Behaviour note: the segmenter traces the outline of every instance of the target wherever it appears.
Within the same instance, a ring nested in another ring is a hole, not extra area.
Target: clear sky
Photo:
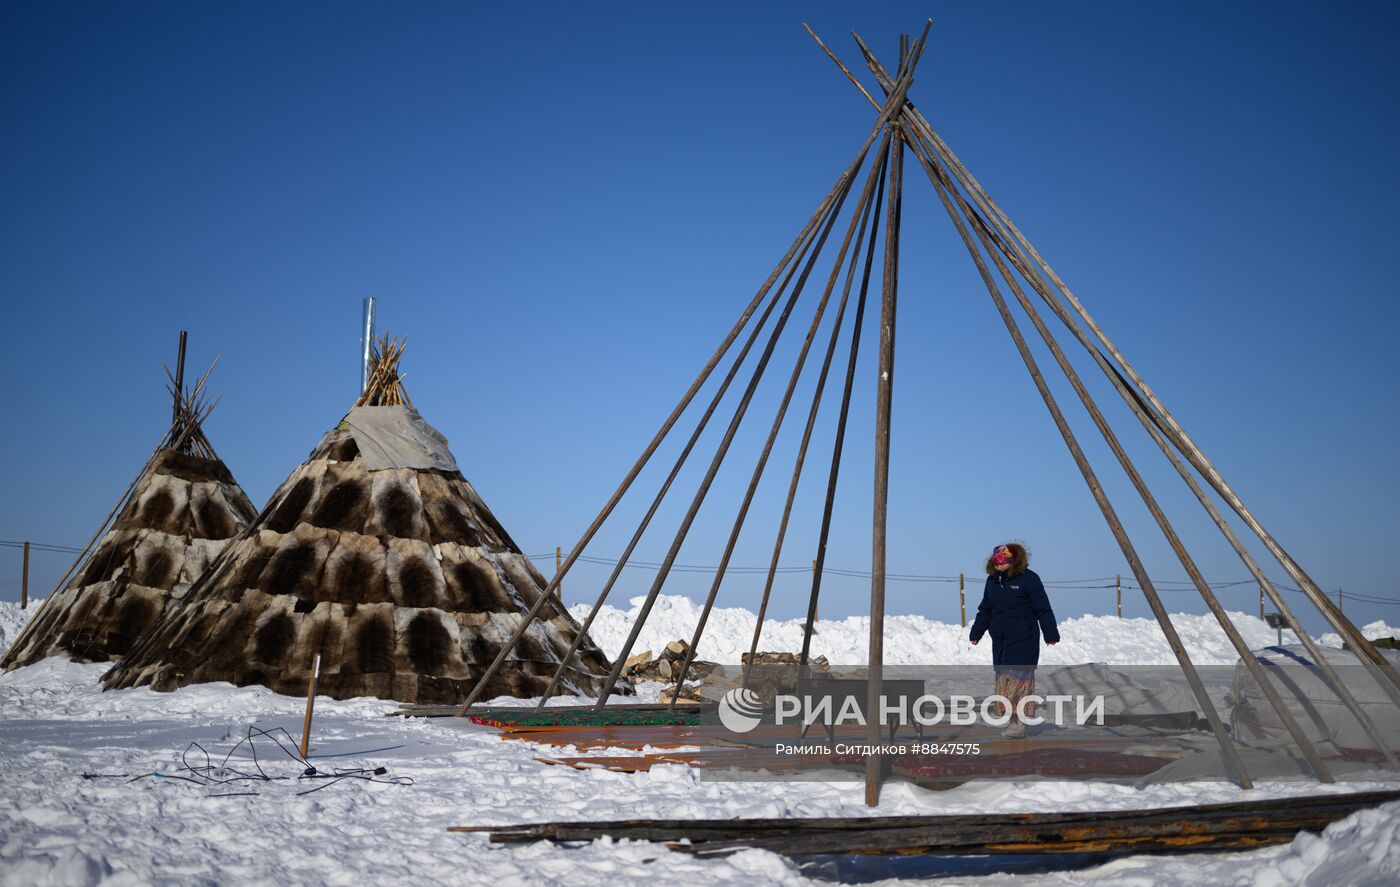
[[[169,422],[161,365],[173,361],[178,330],[190,330],[192,365],[223,355],[211,385],[224,397],[207,431],[259,507],[355,397],[360,299],[379,297],[382,329],[409,336],[407,387],[427,419],[447,434],[465,473],[529,554],[571,546],[864,138],[873,112],[803,32],[806,20],[852,65],[851,28],[893,57],[898,35],[936,20],[911,97],[1076,291],[1272,531],[1325,588],[1400,600],[1386,551],[1400,533],[1396,507],[1400,378],[1391,347],[1397,317],[1399,15],[1389,3],[704,3],[0,3],[0,284],[5,332],[0,364],[11,404],[0,450],[0,538],[81,546]],[[906,193],[890,512],[890,569],[912,574],[976,578],[988,549],[1006,536],[1025,540],[1048,583],[1129,573],[928,184],[911,168]],[[874,364],[862,364],[830,565],[868,569]],[[1097,388],[1212,582],[1244,581],[1248,574],[1107,390]],[[680,561],[715,564],[777,398],[766,386]],[[1064,403],[1155,576],[1169,584],[1186,578],[1078,408]],[[734,563],[766,565],[796,438],[784,434]],[[822,423],[783,564],[809,563],[831,425]],[[955,583],[890,583],[889,611],[958,618]],[[686,473],[638,558],[659,561],[700,472]],[[1112,612],[1112,590],[1051,589],[1060,615]],[[832,578],[822,615],[865,613],[868,582]],[[615,556],[646,504],[631,496],[590,551]],[[783,575],[772,612],[793,617],[805,601],[806,576]],[[738,574],[722,588],[720,605],[754,605],[760,579]],[[0,547],[0,598],[18,598],[19,552]],[[569,601],[591,599],[605,572],[586,566],[564,584]],[[35,553],[32,588],[41,594],[66,564],[60,554]],[[1356,621],[1400,620],[1400,606],[1346,602]],[[646,592],[652,573],[630,570],[612,602]],[[1227,606],[1257,612],[1257,595],[1248,585],[1222,591]],[[681,572],[666,590],[703,595],[709,575]],[[1201,611],[1194,592],[1170,591],[1170,608]],[[1140,594],[1124,592],[1125,613],[1145,615]]]

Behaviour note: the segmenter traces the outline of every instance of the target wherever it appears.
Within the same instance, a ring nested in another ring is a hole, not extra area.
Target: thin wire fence
[[[1114,575],[1095,577],[1044,581],[1047,589],[1098,591],[1114,591],[1120,594],[1118,605],[1121,616],[1121,592],[1140,592],[1140,586]],[[980,574],[931,574],[886,572],[885,577],[889,582],[975,586],[982,580]],[[32,552],[78,555],[83,550],[79,547],[49,543],[0,540],[0,548],[22,550],[27,544]],[[1382,606],[1400,606],[1400,599],[1380,595],[1341,591],[1336,592],[1340,604],[1347,601]],[[1157,590],[1165,592],[1195,592],[1195,584],[1188,580],[1153,580]],[[871,579],[871,571],[827,566],[823,567],[823,576],[863,579]],[[717,565],[677,563],[670,568],[673,573],[714,574],[719,569]],[[1207,582],[1212,592],[1250,586],[1258,589],[1258,584],[1251,578],[1231,581]],[[730,575],[766,575],[770,567],[728,565],[725,572]],[[540,565],[542,573],[557,562],[561,551],[525,555]],[[589,555],[578,557],[579,562],[601,567],[616,567],[618,559]],[[625,569],[656,572],[663,564],[650,561],[628,560]],[[778,567],[775,572],[780,575],[812,574],[812,565],[787,565]],[[1275,588],[1295,594],[1305,594],[1300,588],[1274,580]]]

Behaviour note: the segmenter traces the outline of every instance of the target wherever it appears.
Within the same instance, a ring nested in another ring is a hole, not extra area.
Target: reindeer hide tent
[[[402,345],[382,342],[364,396],[277,490],[262,513],[211,567],[178,610],[169,613],[103,681],[108,689],[146,685],[162,691],[209,680],[262,685],[290,695],[306,692],[314,656],[322,655],[318,692],[336,698],[374,696],[408,702],[452,703],[460,700],[542,594],[546,583],[461,473],[445,439],[422,419],[404,393],[395,369]],[[540,696],[580,628],[557,599],[548,602],[549,616],[532,624],[528,640],[492,683],[491,695]],[[601,651],[586,637],[563,690],[596,694],[611,665]]]
[[[256,511],[201,429],[210,409],[197,400],[208,372],[193,392],[183,393],[183,359],[185,340],[182,332],[179,370],[172,393],[179,389],[171,426],[159,447],[131,485],[113,521],[90,556],[61,580],[62,590],[49,596],[43,607],[10,648],[2,663],[6,669],[27,665],[51,655],[66,654],[78,661],[109,661],[123,656],[169,605],[180,600],[224,547],[253,520]]]

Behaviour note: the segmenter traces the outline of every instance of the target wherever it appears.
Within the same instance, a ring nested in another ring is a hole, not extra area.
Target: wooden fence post
[[[27,609],[28,596],[27,591],[29,570],[30,544],[27,540],[23,546],[22,590],[21,605],[21,609]]]
[[[556,545],[556,577],[562,569],[562,548]],[[562,602],[562,580],[557,584],[555,592],[560,601]]]
[[[1115,578],[1117,618],[1122,618],[1121,578],[1121,574],[1116,574]]]
[[[965,587],[964,574],[960,572],[959,577],[960,613],[960,619],[962,627],[966,627]]]

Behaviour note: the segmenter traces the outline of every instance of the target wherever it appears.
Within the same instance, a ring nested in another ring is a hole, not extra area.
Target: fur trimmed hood
[[[1027,571],[1029,564],[1030,552],[1023,544],[1015,542],[1002,543],[1011,551],[1013,557],[1012,564],[1005,575],[1012,577],[1022,575]],[[990,576],[997,575],[993,559],[995,552],[995,548],[993,554],[988,556],[985,566],[986,573]]]

